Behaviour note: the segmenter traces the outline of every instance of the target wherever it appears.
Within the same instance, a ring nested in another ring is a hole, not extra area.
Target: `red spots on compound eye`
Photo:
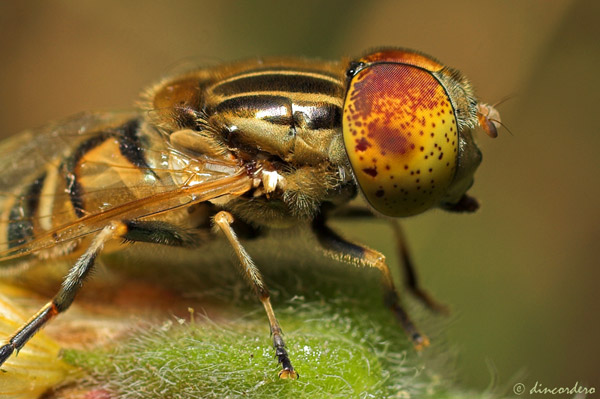
[[[357,139],[356,142],[355,151],[360,152],[358,151],[362,152],[366,151],[368,148],[372,146],[370,142],[363,137],[361,139]]]
[[[377,169],[373,167],[374,168],[366,168],[362,169],[363,172],[368,175],[372,177],[376,177],[378,174]]]
[[[374,121],[368,124],[369,135],[384,153],[399,154],[404,154],[408,152],[412,145],[404,134],[402,130],[394,127],[389,124],[382,124],[381,121]]]
[[[406,65],[398,64],[377,64],[363,70],[357,75],[357,79],[352,88],[352,92],[349,99],[354,106],[353,112],[365,118],[375,113],[388,120],[397,116],[398,112],[402,114],[399,119],[413,122],[411,116],[415,115],[415,109],[434,109],[440,105],[438,90],[440,86],[436,79],[432,77],[429,72]],[[426,121],[423,116],[419,121],[425,126]]]

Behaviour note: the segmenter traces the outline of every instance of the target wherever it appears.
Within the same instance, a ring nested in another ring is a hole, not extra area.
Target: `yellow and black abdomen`
[[[168,154],[165,146],[161,144],[160,137],[152,138],[151,130],[143,128],[144,120],[134,113],[124,114],[81,114],[70,119],[44,128],[34,134],[26,133],[13,139],[23,144],[12,155],[28,154],[13,163],[22,169],[20,182],[8,179],[1,181],[2,193],[0,200],[0,255],[4,260],[37,251],[41,257],[53,257],[71,252],[81,237],[103,226],[105,222],[101,216],[116,208],[167,190],[173,186],[170,174],[157,164],[156,159],[161,153]],[[10,156],[6,143],[0,149],[5,156]],[[19,169],[15,168],[8,174],[18,176]],[[134,217],[136,212],[129,211],[130,217]]]

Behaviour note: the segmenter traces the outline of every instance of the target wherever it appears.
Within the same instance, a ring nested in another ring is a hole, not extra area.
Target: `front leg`
[[[313,223],[312,228],[316,236],[326,255],[338,260],[364,267],[373,267],[378,269],[382,274],[382,280],[384,291],[384,300],[386,305],[390,308],[401,324],[404,329],[411,339],[416,349],[420,350],[430,344],[428,338],[419,332],[402,306],[388,266],[385,260],[385,256],[379,252],[362,245],[351,243],[340,236],[326,225],[324,217],[317,217]]]
[[[419,300],[432,311],[446,315],[450,313],[447,306],[437,301],[420,285],[418,276],[412,260],[405,236],[401,226],[396,220],[388,220],[393,230],[397,247],[398,255],[400,259],[404,274],[406,288]],[[372,211],[365,207],[346,206],[332,214],[332,217],[349,219],[375,218]]]
[[[269,291],[260,272],[240,242],[231,226],[233,222],[233,217],[229,212],[221,211],[215,215],[214,220],[215,225],[223,232],[234,249],[244,273],[248,281],[253,288],[257,296],[263,305],[268,317],[276,355],[280,364],[282,365],[282,369],[279,373],[279,377],[283,379],[296,379],[300,376],[294,369],[288,356],[282,336],[282,331],[277,320],[270,302]]]

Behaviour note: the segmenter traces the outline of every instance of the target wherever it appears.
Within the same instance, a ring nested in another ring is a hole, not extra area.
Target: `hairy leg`
[[[270,325],[270,329],[273,339],[273,343],[278,360],[282,367],[278,377],[285,379],[296,379],[300,376],[294,369],[288,356],[282,336],[282,332],[271,305],[269,291],[260,272],[244,248],[239,241],[231,225],[234,221],[233,217],[229,212],[221,211],[215,215],[214,220],[215,225],[223,232],[234,249],[239,260],[245,276],[263,305],[268,317]]]
[[[127,231],[127,226],[122,222],[113,222],[102,229],[94,238],[90,246],[83,255],[81,255],[72,267],[65,278],[59,291],[50,302],[43,307],[27,322],[20,328],[8,339],[7,343],[0,348],[0,366],[4,363],[15,350],[18,352],[26,343],[36,333],[47,323],[56,316],[69,308],[76,296],[84,281],[94,267],[95,260],[107,241],[117,237],[123,237]]]

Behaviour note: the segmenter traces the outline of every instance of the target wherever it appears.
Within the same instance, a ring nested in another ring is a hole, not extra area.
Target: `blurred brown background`
[[[0,135],[6,136],[82,110],[128,108],[141,89],[181,63],[234,59],[255,55],[300,55],[327,58],[359,54],[371,47],[390,45],[420,49],[463,71],[471,79],[480,97],[491,103],[512,96],[498,108],[513,135],[502,129],[496,141],[480,135],[479,141],[485,156],[472,193],[480,199],[483,208],[474,216],[452,215],[437,211],[407,220],[405,224],[425,285],[454,309],[455,318],[448,327],[451,345],[459,347],[458,378],[469,387],[485,388],[493,379],[510,388],[514,382],[523,382],[528,390],[537,380],[546,387],[571,386],[576,382],[600,389],[599,250],[600,235],[598,198],[600,182],[600,77],[596,70],[600,62],[600,8],[597,2],[571,1],[474,2],[470,1],[305,1],[301,2],[269,1],[239,2],[229,1],[100,1],[78,2],[0,2]],[[392,255],[394,248],[387,231],[380,234],[367,242]],[[357,232],[348,231],[355,239],[368,239]]]

